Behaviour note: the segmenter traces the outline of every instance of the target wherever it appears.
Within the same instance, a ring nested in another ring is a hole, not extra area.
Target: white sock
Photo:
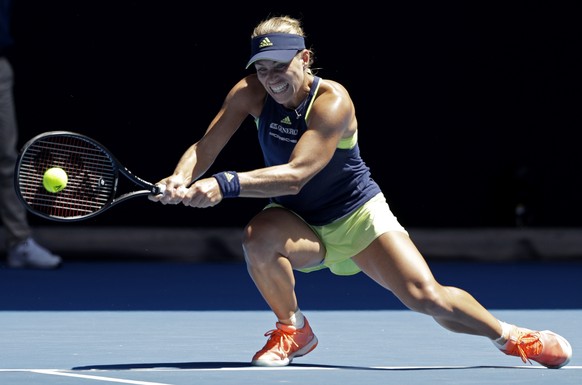
[[[513,326],[502,321],[499,321],[500,324],[502,328],[502,336],[497,339],[492,340],[492,341],[499,349],[503,349],[506,345],[510,337],[510,332]]]
[[[304,317],[301,311],[298,309],[290,318],[291,321],[293,326],[294,326],[298,329],[300,329],[304,327]]]

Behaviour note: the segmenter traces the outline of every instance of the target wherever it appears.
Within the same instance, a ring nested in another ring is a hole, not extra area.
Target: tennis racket
[[[24,145],[19,154],[15,168],[15,187],[18,196],[30,212],[46,219],[57,221],[76,221],[91,218],[120,203],[139,196],[162,194],[165,186],[157,186],[134,175],[115,158],[110,151],[98,142],[82,134],[65,131],[51,131],[35,136]],[[67,173],[68,181],[64,189],[56,193],[47,191],[43,185],[43,176],[46,170],[53,167],[60,167]],[[125,193],[121,193],[119,186],[121,180],[132,182]]]

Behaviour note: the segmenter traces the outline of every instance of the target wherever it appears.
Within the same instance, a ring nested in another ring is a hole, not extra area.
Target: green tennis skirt
[[[368,246],[378,237],[384,233],[391,231],[398,231],[408,233],[393,214],[383,194],[379,193],[365,204],[347,216],[326,225],[320,226],[309,225],[320,238],[326,249],[326,255],[321,264],[310,268],[303,268],[297,270],[306,273],[327,268],[336,275],[354,275],[361,271],[351,258],[358,254]],[[285,207],[275,203],[272,203],[265,207]]]

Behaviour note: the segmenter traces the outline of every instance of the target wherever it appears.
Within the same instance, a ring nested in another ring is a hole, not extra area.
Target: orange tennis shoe
[[[307,354],[313,350],[318,345],[318,340],[311,328],[305,317],[303,328],[298,329],[292,325],[288,325],[277,322],[276,328],[264,334],[270,337],[264,347],[253,356],[252,360],[252,365],[258,366],[277,367],[289,365],[295,357],[299,357]]]
[[[534,331],[518,327],[514,327],[510,335],[510,338],[505,348],[501,349],[505,354],[520,357],[524,363],[528,362],[531,364],[531,359],[548,368],[556,369],[568,364],[572,355],[572,347],[566,339],[559,335],[549,330],[539,331]]]

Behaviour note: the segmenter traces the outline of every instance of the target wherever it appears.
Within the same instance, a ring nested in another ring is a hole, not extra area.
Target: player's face
[[[303,62],[300,55],[293,58],[290,62],[284,63],[267,60],[260,60],[255,63],[256,72],[259,80],[266,90],[273,98],[277,102],[289,108],[293,108],[297,107],[294,102],[302,87],[304,80],[304,73]],[[303,93],[300,98],[304,98]]]

